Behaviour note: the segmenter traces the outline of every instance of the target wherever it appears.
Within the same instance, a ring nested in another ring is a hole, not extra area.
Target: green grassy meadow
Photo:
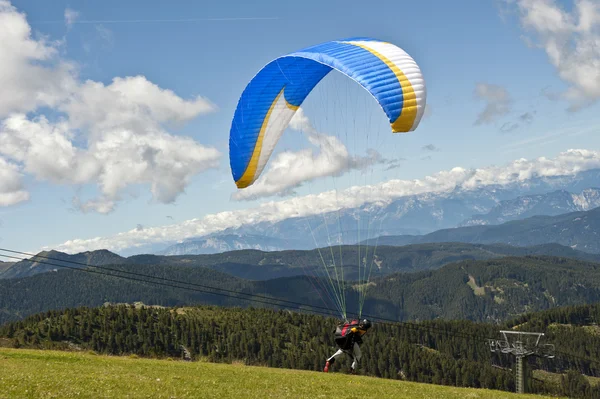
[[[334,373],[326,373],[246,366],[242,364],[224,364],[102,356],[89,353],[0,348],[0,398],[212,398],[362,398],[480,398],[484,399],[509,398],[542,398],[535,395],[519,395],[498,391],[448,387]]]

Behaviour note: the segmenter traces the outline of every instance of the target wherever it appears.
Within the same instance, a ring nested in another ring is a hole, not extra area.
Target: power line
[[[244,299],[250,301],[277,306],[277,303],[272,303],[279,300],[276,298],[270,298],[270,301],[264,301],[259,299],[247,298],[241,298],[237,296],[225,293],[209,291],[204,289],[189,287],[156,281],[151,281],[133,277],[117,275],[108,273],[103,273],[98,271],[73,267],[42,261],[37,261],[38,263],[79,271],[101,275],[118,278],[139,282],[153,284],[168,287],[188,290],[226,297],[240,299]],[[15,256],[0,254],[1,257],[22,260],[28,260],[25,258],[20,258]],[[333,314],[317,310],[312,310],[308,309],[309,311],[330,316]],[[211,289],[217,291],[221,291],[221,289],[213,286]],[[115,269],[111,269],[111,271],[122,272]],[[189,284],[184,282],[183,282],[185,284]]]
[[[79,265],[87,267],[135,276],[139,277],[150,278],[165,281],[170,283],[185,284],[200,288],[216,290],[241,295],[271,300],[276,300],[280,302],[298,306],[309,306],[303,303],[270,297],[258,294],[251,294],[233,290],[194,283],[164,277],[160,277],[137,272],[132,272],[124,270],[114,269],[109,267],[92,265],[86,263],[49,257],[44,255],[36,255],[29,253],[2,248],[0,248],[1,251],[29,256],[36,258],[40,258],[67,263]],[[333,309],[316,305],[309,305],[313,308],[331,312],[334,311]],[[24,258],[13,257],[11,258],[22,260],[29,260]],[[60,265],[50,264],[46,262],[46,264],[61,267]],[[75,270],[83,270],[80,268],[69,268]],[[45,264],[44,263],[43,261],[36,261],[36,262]],[[9,257],[5,255],[0,254],[0,256]]]

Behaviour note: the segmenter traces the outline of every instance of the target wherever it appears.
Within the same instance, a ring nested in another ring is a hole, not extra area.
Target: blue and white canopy
[[[240,97],[232,122],[229,144],[232,175],[238,188],[248,187],[258,178],[271,155],[276,144],[296,111],[315,86],[333,69],[337,70],[360,84],[375,98],[389,119],[393,132],[408,132],[416,129],[423,115],[426,103],[426,87],[419,66],[404,50],[390,43],[368,38],[353,38],[345,40],[326,42],[277,58],[265,66],[249,83]]]

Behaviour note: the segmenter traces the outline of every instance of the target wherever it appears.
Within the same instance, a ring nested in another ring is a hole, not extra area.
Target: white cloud
[[[164,122],[186,122],[201,114],[215,111],[216,107],[205,98],[197,97],[191,100],[184,100],[169,89],[162,89],[142,76],[135,76],[122,78],[118,77],[114,78],[111,84],[107,86],[102,83],[89,80],[79,86],[77,91],[59,107],[68,114],[74,128],[89,128],[95,130],[110,129],[118,126],[130,128],[141,133],[148,128]]]
[[[587,0],[576,0],[572,11],[568,12],[560,7],[554,0],[517,0],[520,13],[520,20],[525,29],[533,33],[534,39],[529,41],[534,42],[545,51],[551,63],[556,69],[560,78],[569,85],[568,89],[559,95],[570,102],[570,110],[576,110],[595,103],[600,97],[600,5],[597,1]]]
[[[327,176],[340,176],[352,170],[363,170],[375,164],[386,164],[390,162],[382,157],[377,151],[370,149],[365,156],[354,156],[349,153],[347,148],[337,137],[324,135],[316,131],[300,107],[290,122],[289,127],[294,130],[301,131],[306,135],[309,143],[320,150],[317,154],[313,149],[303,149],[297,152],[287,151],[280,153],[269,161],[268,169],[259,178],[254,184],[242,190],[237,190],[231,197],[236,200],[250,200],[275,195],[283,196],[291,194],[293,189],[300,187],[303,183]]]
[[[128,185],[147,184],[155,201],[171,203],[184,190],[193,175],[216,167],[221,155],[216,149],[201,145],[190,138],[169,134],[162,125],[171,123],[182,124],[202,114],[214,111],[216,107],[208,99],[198,96],[185,100],[170,90],[161,88],[142,76],[115,77],[109,85],[90,80],[80,82],[73,64],[59,57],[58,44],[32,38],[30,28],[24,16],[6,1],[0,0],[0,53],[3,57],[0,72],[0,85],[3,89],[0,95],[0,154],[13,163],[17,171],[51,183],[75,185],[97,184],[100,190],[100,197],[83,202],[77,197],[72,201],[81,211],[107,213],[113,209]],[[0,174],[0,187],[6,187],[4,196],[14,193],[0,201],[0,205],[13,204],[27,199],[21,186],[15,186],[15,172]],[[74,23],[78,14],[67,8],[65,19],[67,23]],[[43,115],[49,108],[52,118]]]
[[[151,191],[155,199],[163,203],[173,202],[178,194],[182,192],[192,176],[208,169],[217,167],[220,154],[216,149],[204,147],[189,138],[173,136],[161,131],[147,132],[143,135],[133,133],[127,130],[114,130],[103,134],[101,139],[92,143],[90,150],[103,166],[99,179],[103,193],[112,199],[117,197],[120,190],[131,184],[140,183],[147,183],[151,185]]]
[[[94,159],[87,157],[84,151],[75,147],[72,143],[73,137],[66,121],[52,124],[43,115],[30,121],[24,114],[14,114],[0,123],[0,154],[5,156],[23,165],[23,170],[41,180],[45,180],[56,183],[70,183],[81,184],[93,178],[99,172],[99,166]]]
[[[475,123],[477,125],[492,123],[501,117],[509,113],[511,109],[512,100],[507,90],[503,87],[498,85],[482,83],[477,83],[475,90],[475,97],[484,101],[486,105],[482,112],[480,112]]]
[[[79,17],[80,13],[76,11],[69,8],[66,8],[64,13],[65,23],[67,27],[71,27],[76,21]]]
[[[17,203],[25,201],[29,199],[29,194],[23,188],[22,182],[21,180],[22,176],[16,165],[9,163],[0,156],[0,206],[6,206],[13,205]]]
[[[8,1],[0,0],[0,54],[2,54],[2,66],[0,70],[0,86],[2,90],[0,97],[0,118],[4,117],[13,112],[26,112],[31,111],[41,106],[55,106],[67,95],[75,83],[74,78],[75,71],[73,65],[57,58],[58,52],[56,43],[50,43],[45,39],[34,40],[31,36],[31,29],[23,14],[19,13]]]
[[[115,207],[115,202],[105,197],[100,198],[86,201],[82,203],[79,197],[75,196],[72,200],[72,203],[75,208],[76,209],[84,213],[94,212],[98,213],[105,214],[109,213],[113,211]]]
[[[217,166],[220,155],[217,150],[200,145],[189,138],[173,136],[160,130],[145,130],[139,133],[126,127],[99,130],[88,138],[88,148],[78,148],[73,145],[73,132],[66,121],[52,124],[43,116],[30,121],[23,114],[10,116],[0,126],[0,154],[24,165],[24,171],[40,179],[56,183],[71,184],[80,184],[97,182],[104,197],[81,204],[77,201],[83,211],[95,210],[104,214],[113,209],[115,200],[119,199],[119,193],[129,185],[143,183],[149,184],[154,198],[161,203],[172,203],[178,194],[182,192],[193,175]],[[124,120],[122,125],[127,126]]]
[[[306,131],[312,133],[316,133],[316,131],[308,117],[304,112],[303,108],[299,108],[295,113],[289,123],[289,127],[297,131]]]
[[[200,236],[246,225],[250,225],[262,222],[276,222],[292,217],[301,217],[334,211],[344,208],[353,208],[370,202],[385,205],[400,197],[417,194],[447,192],[460,188],[469,190],[489,185],[504,185],[526,183],[530,178],[573,175],[584,170],[600,168],[600,152],[587,150],[571,149],[551,159],[543,157],[532,160],[518,159],[506,165],[474,169],[458,167],[419,179],[411,180],[391,180],[377,185],[352,187],[339,192],[331,191],[318,194],[264,203],[254,208],[224,212],[208,215],[200,219],[191,219],[182,223],[159,227],[147,227],[141,231],[135,229],[109,237],[98,237],[91,239],[74,239],[59,245],[54,249],[71,253],[105,248],[114,251],[155,243],[170,242]]]

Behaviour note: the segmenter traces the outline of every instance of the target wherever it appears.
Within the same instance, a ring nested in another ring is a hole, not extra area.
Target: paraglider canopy
[[[251,80],[240,97],[232,122],[229,142],[231,171],[238,189],[252,185],[260,175],[272,153],[275,146],[294,114],[311,91],[333,68],[357,82],[373,96],[388,117],[393,132],[409,132],[417,127],[423,115],[426,103],[426,88],[419,66],[404,50],[390,43],[368,38],[352,38],[344,40],[326,42],[285,55],[270,62]]]
[[[426,88],[419,66],[405,51],[393,44],[371,38],[359,37],[319,44],[279,57],[265,65],[248,84],[239,99],[231,125],[229,144],[231,172],[236,185],[240,190],[249,187],[259,178],[280,138],[293,117],[313,89],[333,70],[338,71],[344,81],[351,83],[356,82],[370,94],[388,118],[392,132],[409,132],[415,130],[421,121],[426,105]],[[341,236],[335,241],[340,245],[339,260],[335,259],[328,222],[323,215],[324,230],[327,236],[326,244],[330,249],[330,258],[322,255],[309,220],[307,226],[318,250],[322,267],[309,271],[320,276],[312,281],[316,292],[322,291],[336,307],[342,319],[347,320],[346,299],[346,283],[348,262],[344,265],[341,244],[345,241]],[[361,231],[366,230],[367,241],[376,228],[371,230],[371,219],[361,228],[360,216],[357,220],[356,234],[357,252],[356,264],[358,284],[351,288],[358,293],[358,319],[361,315],[373,266],[376,262],[377,243],[371,253],[368,246],[361,252]],[[339,213],[333,218],[340,236],[343,232]],[[345,121],[356,116],[350,112],[341,112]],[[314,134],[309,139],[313,144],[324,142]],[[342,146],[341,140],[330,139],[327,143]],[[368,143],[368,128],[356,134],[366,137]],[[358,329],[363,333],[371,326],[367,320],[363,329]],[[345,153],[347,148],[342,148],[339,153]]]

